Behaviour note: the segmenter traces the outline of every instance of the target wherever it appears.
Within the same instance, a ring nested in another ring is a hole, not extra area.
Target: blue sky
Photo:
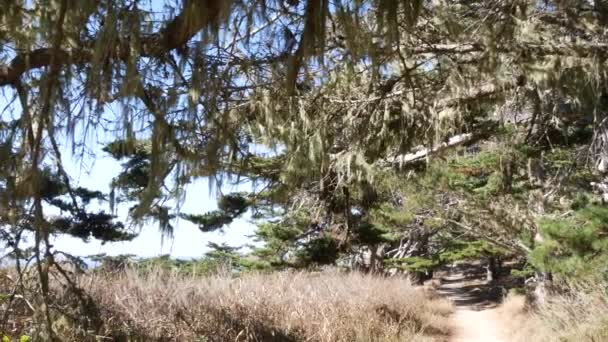
[[[167,254],[177,258],[193,258],[200,257],[208,250],[207,246],[208,242],[225,243],[231,246],[239,246],[253,242],[247,236],[252,234],[255,227],[246,216],[236,220],[222,231],[207,233],[203,233],[193,224],[184,220],[179,220],[173,223],[175,229],[172,239],[162,237],[155,223],[133,228],[139,235],[132,241],[102,244],[96,240],[92,239],[88,242],[69,236],[58,236],[52,238],[55,249],[79,256],[85,256],[104,253],[108,255],[133,254],[142,257],[150,257]],[[67,141],[62,148],[62,156],[64,167],[71,178],[72,186],[81,186],[108,194],[110,190],[111,179],[119,173],[121,169],[120,163],[101,150],[102,144],[111,141],[109,136],[105,142],[102,138],[87,140],[95,154],[95,158],[87,158],[83,160],[72,155]],[[186,213],[200,214],[217,209],[216,194],[211,192],[206,179],[198,179],[185,189],[186,196],[181,206],[181,212]],[[227,193],[231,191],[251,191],[251,184],[245,184],[238,187],[224,185],[222,192]],[[118,218],[124,222],[129,204],[124,204],[117,207]],[[91,203],[90,209],[110,210],[107,202]],[[58,214],[57,209],[50,207],[45,207],[46,214],[50,216]],[[6,98],[0,97],[0,108],[4,108],[6,104]],[[19,112],[17,104],[13,111],[13,116]]]
[[[94,239],[87,243],[79,239],[67,236],[61,236],[54,239],[55,248],[75,255],[84,256],[103,253],[110,255],[129,254],[134,254],[141,257],[148,257],[169,254],[175,257],[182,258],[201,257],[208,249],[207,242],[224,243],[233,246],[237,246],[252,242],[246,236],[252,234],[255,227],[247,218],[242,218],[235,221],[222,232],[204,233],[191,223],[184,220],[180,220],[174,224],[175,230],[173,239],[163,239],[154,223],[136,229],[141,233],[133,241],[102,244]],[[108,193],[112,177],[118,174],[120,170],[120,163],[100,151],[96,160],[86,160],[82,163],[71,157],[69,152],[64,153],[64,162],[67,172],[72,176],[74,184]],[[217,208],[216,197],[209,190],[207,179],[199,179],[186,188],[186,198],[181,208],[181,212],[200,214]],[[126,215],[126,205],[118,207],[118,215],[123,220]],[[97,205],[108,211],[108,202]],[[246,185],[238,188],[240,190],[251,190]],[[228,187],[223,192],[237,189]]]
[[[204,233],[191,223],[184,220],[173,223],[175,229],[173,239],[162,239],[155,222],[137,229],[139,236],[132,241],[117,243],[108,243],[104,245],[94,239],[87,243],[79,239],[65,236],[55,237],[53,241],[55,249],[67,252],[74,255],[83,256],[104,253],[109,255],[132,254],[143,257],[148,257],[169,254],[175,257],[185,258],[202,256],[207,250],[207,242],[224,243],[233,246],[237,246],[253,242],[246,237],[254,232],[255,227],[246,217],[235,221],[222,232]],[[96,157],[82,160],[72,155],[70,143],[65,138],[60,141],[64,166],[71,179],[73,186],[80,186],[109,193],[111,179],[121,171],[121,164],[100,150],[102,145],[112,141],[112,137],[96,130],[87,139],[87,146]],[[181,207],[181,212],[186,213],[201,214],[217,208],[216,197],[210,190],[206,179],[199,179],[187,187],[185,200]],[[12,89],[0,89],[0,110],[2,110],[12,98],[13,93]],[[163,4],[167,1],[152,0],[146,3],[159,16],[166,14]],[[11,116],[14,118],[20,116],[20,105],[14,102],[11,109],[0,114],[3,119]],[[251,190],[251,185],[243,185],[238,188],[223,187],[222,192]],[[90,209],[102,209],[109,212],[108,202],[98,204],[91,204]],[[128,204],[118,208],[118,218],[124,221]],[[113,110],[120,110],[119,106],[112,105],[105,110],[108,117],[114,116]],[[52,215],[56,213],[51,210],[47,209],[47,214]],[[169,0],[168,3],[177,3]]]
[[[182,219],[172,223],[175,228],[173,238],[162,238],[155,223],[133,228],[140,235],[133,240],[126,242],[102,244],[98,241],[92,239],[88,242],[68,236],[53,236],[53,244],[55,249],[79,256],[86,256],[104,253],[108,255],[133,254],[142,257],[150,257],[167,254],[177,258],[194,258],[202,256],[208,249],[207,242],[225,243],[231,246],[240,246],[253,242],[247,236],[252,234],[256,227],[245,217],[236,220],[222,231],[207,233],[202,232],[193,224]],[[57,139],[60,145],[64,167],[71,179],[72,187],[80,186],[108,194],[112,178],[120,173],[121,164],[100,149],[115,138],[111,134],[107,134],[100,129],[88,135],[86,140],[87,148],[93,152],[93,157],[80,158],[72,154],[70,142],[66,139]],[[185,188],[185,198],[180,208],[183,213],[201,214],[217,208],[216,195],[210,189],[207,179],[198,179]],[[0,93],[0,110],[7,109],[0,113],[1,120],[14,119],[21,116],[21,109],[18,100],[9,104],[13,95],[12,89],[3,89]],[[252,184],[243,184],[238,187],[224,185],[221,192],[226,193],[233,191],[251,191]],[[125,223],[127,208],[133,203],[117,206],[118,218]],[[108,202],[90,204],[89,208],[110,211]],[[50,216],[59,214],[58,209],[46,206],[45,214]],[[109,106],[103,116],[112,117],[118,106]],[[75,135],[82,137],[82,130],[77,128]]]

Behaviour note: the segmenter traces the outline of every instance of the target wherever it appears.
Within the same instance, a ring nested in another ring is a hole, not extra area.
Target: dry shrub
[[[565,342],[585,342],[608,341],[608,299],[605,292],[607,287],[603,284],[585,285],[570,285],[568,290],[561,294],[552,296],[547,302],[534,311],[526,309],[524,297],[516,295],[509,295],[501,307],[501,316],[506,318],[504,324],[505,330],[510,336],[509,341],[536,342],[556,341]]]
[[[403,279],[374,277],[355,273],[346,274],[333,271],[319,273],[289,272],[247,275],[236,278],[224,275],[201,278],[186,277],[159,271],[144,273],[128,270],[118,276],[86,275],[80,279],[80,284],[85,284],[101,310],[104,324],[103,332],[105,336],[123,340],[170,341],[405,341],[432,341],[448,333],[447,317],[452,311],[451,305],[445,300],[427,298],[421,290],[413,287]]]

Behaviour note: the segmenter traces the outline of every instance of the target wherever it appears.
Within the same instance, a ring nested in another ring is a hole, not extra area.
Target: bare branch
[[[449,138],[448,141],[441,144],[432,148],[423,148],[422,146],[418,147],[418,151],[402,155],[397,156],[383,160],[382,164],[389,165],[401,166],[423,160],[424,159],[434,154],[438,153],[447,149],[459,146],[467,143],[473,141],[474,135],[470,133],[463,134],[457,135]]]

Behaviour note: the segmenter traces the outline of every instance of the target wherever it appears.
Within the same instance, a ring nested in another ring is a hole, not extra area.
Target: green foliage
[[[310,214],[305,210],[291,212],[278,220],[262,222],[258,225],[255,235],[256,240],[263,243],[262,247],[254,249],[252,255],[258,258],[256,267],[264,269],[289,267],[307,267],[334,263],[340,255],[340,246],[339,241],[315,221],[311,220]]]
[[[285,245],[291,242],[295,242],[300,236],[306,232],[310,224],[310,219],[305,212],[294,212],[284,218],[280,221],[274,222],[265,222],[258,225],[258,228],[255,233],[255,237],[259,240],[264,242],[266,247],[272,249],[281,250],[287,246]]]
[[[190,260],[174,259],[167,255],[148,259],[139,260],[135,265],[141,271],[146,272],[152,270],[156,270],[160,269],[164,271],[169,271],[188,276],[204,276],[216,274],[217,272],[224,271],[232,271],[232,258],[222,257],[223,258],[208,257]]]
[[[180,217],[193,223],[199,226],[199,229],[204,232],[211,232],[222,228],[230,223],[245,212],[251,204],[250,200],[246,198],[244,193],[233,193],[227,195],[221,196],[218,201],[218,210],[212,211],[201,215],[195,214],[181,214]]]
[[[442,162],[437,162],[433,163],[429,170],[430,182],[442,184],[446,190],[462,190],[473,193],[492,194],[499,190],[497,183],[500,184],[501,180],[500,169],[500,156],[498,152],[486,151],[476,154],[454,157],[446,163]]]
[[[98,270],[113,271],[122,270],[128,268],[136,269],[142,272],[147,272],[160,270],[167,271],[189,276],[206,276],[215,274],[229,272],[238,273],[253,270],[264,269],[253,260],[246,258],[238,251],[240,247],[233,247],[223,244],[219,245],[214,243],[208,243],[210,250],[206,252],[204,257],[197,259],[176,259],[166,255],[157,257],[140,259],[132,255],[107,256],[103,255],[90,256],[89,258],[94,261],[99,263]]]
[[[254,236],[257,241],[263,242],[263,246],[254,250],[253,254],[268,266],[275,267],[284,267],[288,261],[290,254],[296,253],[303,243],[302,239],[309,240],[315,237],[316,231],[308,231],[311,224],[309,215],[304,211],[297,211],[285,216],[280,220],[261,222],[257,228]],[[301,251],[301,257],[308,257],[307,251]]]
[[[357,240],[365,244],[377,244],[383,242],[388,242],[397,240],[401,232],[410,224],[415,220],[416,205],[412,203],[407,209],[403,207],[397,208],[387,203],[383,203],[377,208],[373,208],[365,219],[354,231],[357,236]]]
[[[526,263],[526,265],[521,269],[512,269],[511,271],[511,275],[518,278],[527,279],[533,276],[534,276],[536,269],[530,263]]]
[[[209,232],[217,230],[222,228],[232,222],[233,216],[227,215],[220,211],[213,211],[201,215],[189,214],[181,214],[180,217],[186,220],[198,225],[200,230],[204,232]]]
[[[115,216],[104,211],[91,211],[89,207],[92,201],[107,202],[107,196],[101,192],[81,187],[72,187],[61,174],[46,167],[39,175],[37,182],[41,186],[38,190],[43,201],[49,206],[58,210],[59,214],[49,217],[47,221],[52,232],[56,234],[65,234],[88,241],[92,238],[99,240],[103,243],[108,242],[125,241],[133,239],[136,235],[128,230],[122,222],[117,221]],[[33,218],[25,216],[22,227],[33,227]]]
[[[32,341],[31,337],[27,335],[20,335],[18,339],[19,342],[28,342]],[[9,336],[5,335],[3,335],[1,341],[4,342],[9,342],[13,341]]]
[[[560,146],[562,147],[552,149],[545,154],[544,157],[548,169],[553,172],[557,172],[566,170],[570,173],[568,177],[570,184],[578,191],[590,191],[590,182],[598,180],[598,175],[590,168],[586,166],[587,161],[582,156],[578,150],[572,146]]]
[[[327,235],[322,235],[322,236],[315,238],[304,244],[302,248],[297,250],[295,254],[296,259],[295,261],[296,265],[302,266],[315,265],[322,265],[333,264],[337,259],[339,254],[338,251],[338,242],[333,238]]]
[[[152,143],[148,140],[131,139],[118,139],[106,145],[102,150],[117,160],[122,161],[122,171],[112,179],[110,197],[110,209],[115,210],[116,205],[125,202],[137,202],[129,208],[129,215],[136,223],[144,223],[148,221],[158,222],[159,231],[165,236],[172,236],[173,230],[172,220],[177,216],[170,213],[171,209],[155,200],[172,196],[166,191],[161,191],[162,186],[153,180],[154,172],[153,164],[154,158],[152,151]],[[161,178],[164,180],[166,174]]]
[[[452,240],[443,244],[442,250],[427,256],[416,256],[403,258],[391,259],[386,261],[388,267],[395,267],[406,271],[419,272],[426,272],[431,271],[442,265],[451,263],[456,261],[469,260],[476,260],[485,258],[505,255],[505,251],[492,245],[486,241],[478,240],[471,241],[461,240]]]
[[[504,250],[499,248],[484,240],[471,240],[473,241],[455,239],[448,242],[445,250],[439,256],[440,260],[446,263],[463,260],[472,260],[490,257],[505,255],[508,253]]]
[[[106,145],[103,150],[117,160],[127,160],[122,163],[123,171],[113,179],[111,186],[113,191],[118,190],[122,191],[124,196],[124,200],[133,200],[137,199],[149,182],[150,164],[150,149],[148,145],[145,141],[131,139],[127,140],[118,139]]]
[[[132,254],[122,254],[114,256],[109,256],[105,254],[99,254],[95,255],[89,255],[87,258],[91,260],[94,264],[97,269],[108,270],[112,271],[119,270],[129,267],[133,267],[137,261],[136,256]]]
[[[590,205],[577,210],[571,217],[555,218],[544,218],[539,223],[545,240],[532,251],[530,258],[532,264],[544,271],[551,272],[570,278],[582,278],[601,275],[606,277],[608,273],[606,266],[608,262],[608,208],[595,205]]]
[[[397,234],[393,233],[382,228],[376,225],[365,222],[362,222],[356,226],[353,230],[353,242],[357,244],[366,245],[368,246],[373,245],[377,245],[384,242],[392,242],[396,240]]]
[[[401,258],[395,259],[391,259],[387,261],[387,267],[397,268],[405,271],[420,272],[426,272],[435,269],[443,263],[439,259],[435,258],[429,258],[416,256],[414,257]]]
[[[51,222],[55,233],[62,233],[71,235],[87,241],[92,237],[103,242],[111,242],[131,240],[137,236],[136,234],[126,231],[122,222],[113,222],[115,217],[104,212],[96,213],[79,212],[75,217],[61,217],[52,219]]]
[[[570,208],[573,210],[577,211],[583,209],[588,206],[591,205],[590,200],[590,196],[587,194],[581,191],[582,192],[577,192],[572,201],[570,204]]]
[[[239,174],[250,176],[255,179],[261,179],[269,181],[279,181],[281,176],[282,166],[285,163],[286,157],[283,153],[275,156],[263,156],[251,154],[243,158],[239,166]]]
[[[503,175],[499,172],[496,171],[489,175],[486,184],[482,187],[475,190],[486,198],[492,196],[499,194],[503,190],[504,182]]]

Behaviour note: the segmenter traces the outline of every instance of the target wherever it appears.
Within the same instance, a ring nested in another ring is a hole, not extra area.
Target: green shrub
[[[530,256],[531,263],[542,271],[551,272],[569,278],[584,278],[599,275],[606,277],[608,273],[608,208],[595,205],[590,205],[576,211],[571,217],[563,218],[545,218],[540,221],[540,228],[545,240],[533,250]]]

